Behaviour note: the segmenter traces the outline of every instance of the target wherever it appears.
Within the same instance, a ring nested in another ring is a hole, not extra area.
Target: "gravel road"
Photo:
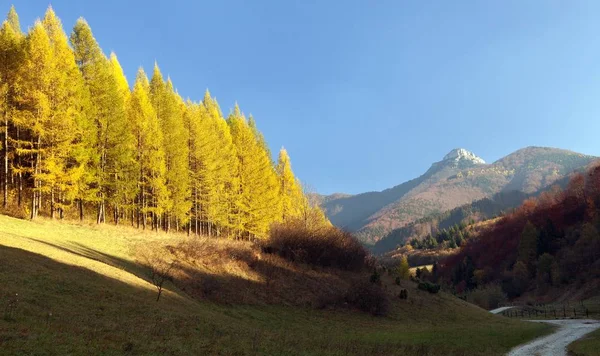
[[[556,332],[547,336],[536,339],[526,344],[517,347],[510,352],[507,356],[532,356],[536,355],[545,356],[567,356],[567,345],[600,327],[600,321],[596,320],[574,319],[572,320],[567,319],[563,320],[530,320],[530,322],[543,322],[559,326]]]
[[[505,307],[502,307],[488,311],[493,314],[498,314],[504,311],[515,307],[509,306]]]

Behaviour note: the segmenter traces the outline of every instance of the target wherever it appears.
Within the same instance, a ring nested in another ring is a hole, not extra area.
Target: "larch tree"
[[[201,110],[202,116],[201,127],[207,130],[207,137],[201,139],[200,148],[206,164],[201,166],[204,171],[202,176],[207,188],[201,192],[205,206],[207,229],[209,235],[213,234],[213,225],[215,228],[214,234],[220,235],[226,229],[231,232],[236,220],[234,208],[236,204],[237,195],[235,190],[237,179],[236,175],[238,162],[235,153],[235,149],[229,127],[223,117],[216,99],[211,98],[207,89],[203,100]]]
[[[53,218],[56,210],[62,218],[65,205],[69,202],[75,200],[92,200],[94,196],[91,187],[93,180],[93,172],[90,168],[96,158],[93,149],[97,141],[95,128],[91,119],[93,108],[90,101],[90,94],[88,89],[85,85],[83,77],[75,61],[75,57],[61,23],[51,7],[49,7],[42,22],[48,36],[52,51],[51,90],[49,100],[51,117],[46,128],[48,133],[44,142],[45,158],[45,164],[40,176],[42,183],[41,190],[50,194],[50,213]]]
[[[109,63],[95,39],[89,26],[85,20],[81,18],[76,23],[70,38],[73,47],[75,60],[80,70],[91,96],[91,108],[90,113],[92,117],[96,135],[95,140],[96,145],[90,153],[89,168],[92,174],[93,188],[88,190],[88,194],[94,194],[95,198],[90,197],[86,200],[97,200],[97,223],[103,222],[105,218],[105,204],[107,192],[107,173],[106,169],[107,161],[107,133],[109,129],[110,121],[114,115],[113,111],[115,107],[112,103],[116,94],[116,83],[109,81]],[[80,219],[83,219],[83,199],[79,199]]]
[[[176,225],[187,223],[190,205],[189,196],[189,180],[187,162],[188,156],[187,133],[185,129],[183,118],[183,107],[182,100],[175,92],[170,80],[165,82],[157,64],[155,64],[153,75],[150,85],[150,97],[163,134],[166,171],[165,177],[168,195],[165,205],[164,229],[168,231],[171,225],[171,220],[175,219]]]
[[[141,68],[131,90],[115,54],[105,55],[85,19],[78,19],[69,38],[53,10],[50,6],[42,21],[36,21],[25,37],[21,31],[18,16],[13,6],[0,29],[0,152],[1,156],[0,183],[5,208],[15,189],[21,207],[21,192],[31,192],[30,218],[35,218],[43,206],[53,218],[57,213],[62,218],[66,209],[77,203],[79,218],[83,221],[85,209],[96,209],[96,223],[104,222],[111,211],[116,224],[121,219],[131,218],[131,224],[145,227],[150,221],[153,229],[169,230],[174,222],[177,229],[187,225],[188,233],[251,238],[267,237],[271,224],[297,217],[313,222],[326,220],[321,210],[309,203],[291,169],[289,156],[283,149],[275,166],[268,145],[252,117],[247,120],[236,105],[226,121],[217,102],[207,90],[201,102],[183,101],[170,79],[164,79],[156,65],[151,83]]]
[[[304,203],[303,198],[304,200],[302,189],[293,172],[291,166],[290,158],[285,148],[282,148],[279,153],[277,168],[277,173],[279,181],[279,189],[281,204],[281,219],[284,221],[294,218],[301,217],[302,213],[301,207]]]
[[[50,106],[51,78],[53,70],[52,50],[47,32],[41,22],[37,21],[28,33],[25,44],[26,56],[20,71],[19,80],[20,91],[18,96],[19,110],[13,119],[16,126],[29,131],[31,143],[18,145],[17,154],[30,157],[30,166],[23,160],[18,169],[32,177],[32,192],[30,216],[33,220],[37,216],[41,201],[40,188],[41,184],[40,177],[42,170],[42,155],[46,153],[42,146],[42,140],[46,138],[51,115]]]
[[[138,227],[140,223],[146,228],[148,214],[150,214],[153,229],[158,226],[160,216],[165,210],[168,199],[168,193],[165,180],[166,170],[163,137],[158,120],[150,99],[150,85],[144,71],[140,68],[130,97],[128,101],[128,115],[133,127],[137,152],[137,163],[139,171],[138,182],[138,195],[137,199],[138,211]]]
[[[228,122],[231,129],[231,133],[236,149],[238,160],[238,175],[239,179],[238,190],[239,198],[237,206],[239,213],[239,224],[243,234],[250,238],[264,238],[267,234],[271,224],[278,220],[280,207],[277,177],[269,156],[255,135],[236,103],[235,108],[228,118]]]
[[[136,145],[134,133],[134,127],[128,117],[127,109],[130,92],[128,83],[116,55],[112,52],[109,59],[109,81],[115,82],[116,90],[116,95],[112,97],[111,104],[114,106],[109,128],[106,134],[106,147],[107,153],[106,168],[108,183],[108,202],[113,206],[114,223],[118,224],[121,216],[125,217],[126,213],[130,213],[132,224],[134,223],[134,213],[135,206],[134,201],[137,194],[137,183],[138,171],[136,163]]]
[[[1,180],[3,199],[3,207],[6,207],[8,203],[9,173],[15,174],[15,170],[9,170],[10,160],[15,160],[16,155],[15,151],[16,135],[14,131],[13,123],[11,119],[16,109],[17,84],[18,86],[17,76],[23,60],[23,35],[21,31],[18,16],[13,5],[10,10],[7,16],[7,20],[3,22],[0,31],[0,122],[2,137],[0,144],[0,148],[2,152],[2,158],[3,168],[0,174]],[[19,175],[19,185],[21,188],[21,181]]]

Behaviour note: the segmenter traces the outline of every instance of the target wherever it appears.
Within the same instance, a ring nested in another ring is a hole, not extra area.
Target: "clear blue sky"
[[[78,16],[86,17],[105,52],[116,51],[130,82],[140,64],[149,71],[156,59],[165,75],[170,75],[182,96],[199,100],[208,87],[226,114],[237,100],[245,114],[252,113],[275,154],[282,145],[289,150],[296,175],[322,193],[343,192],[354,193],[387,188],[417,176],[455,147],[465,147],[491,162],[519,148],[531,145],[564,148],[600,156],[600,1],[400,1],[394,0],[322,1],[318,0],[222,1],[76,1],[58,0],[51,3],[69,33]],[[45,12],[49,1],[15,0],[24,30]],[[3,1],[3,11],[8,12],[10,1]]]

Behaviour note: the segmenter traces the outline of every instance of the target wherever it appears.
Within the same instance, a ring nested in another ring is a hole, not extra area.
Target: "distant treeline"
[[[246,118],[237,105],[225,119],[217,102],[207,90],[201,103],[182,99],[170,79],[164,79],[156,64],[150,80],[141,67],[131,89],[114,52],[106,57],[86,21],[78,19],[69,38],[52,8],[24,34],[13,6],[0,30],[0,142],[1,162],[0,179],[3,211],[35,219],[41,211],[52,217],[76,216],[81,219],[93,209],[96,222],[104,222],[109,215],[115,223],[126,221],[139,227],[158,229],[185,229],[196,234],[223,235],[246,238],[264,237],[273,223],[294,219],[303,219],[328,224],[320,210],[310,204],[292,170],[287,152],[282,148],[277,164],[273,162],[267,145],[252,117]]]

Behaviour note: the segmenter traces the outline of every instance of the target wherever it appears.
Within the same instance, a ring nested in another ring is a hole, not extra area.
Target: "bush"
[[[348,304],[366,312],[372,313],[374,315],[386,315],[389,311],[390,303],[387,295],[381,287],[375,284],[364,282],[350,288],[346,295],[345,300]]]
[[[469,303],[475,304],[485,309],[489,310],[497,308],[499,304],[507,301],[507,297],[499,284],[492,284],[487,286],[479,287],[472,291],[467,294],[466,299]]]
[[[334,227],[324,227],[316,229],[309,228],[300,222],[293,222],[274,226],[271,230],[270,238],[263,245],[263,250],[268,253],[275,253],[290,261],[325,267],[331,267],[353,271],[362,270],[367,263],[368,252],[351,234]]]
[[[418,284],[418,288],[422,290],[427,291],[430,293],[434,294],[438,293],[440,289],[440,286],[441,285],[428,282],[421,282]]]
[[[372,275],[370,277],[370,282],[376,284],[380,285],[381,283],[381,276],[377,269],[378,268],[375,268]]]

